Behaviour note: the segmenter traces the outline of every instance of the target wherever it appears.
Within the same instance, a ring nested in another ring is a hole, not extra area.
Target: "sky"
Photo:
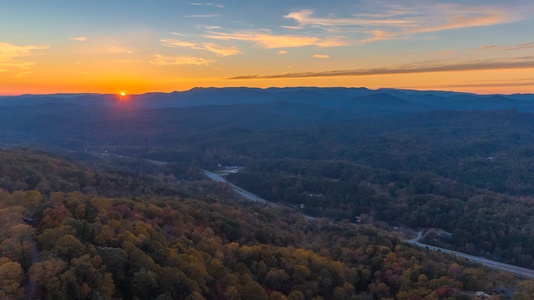
[[[269,1],[243,0],[200,1],[126,0],[0,0],[0,95],[66,93],[138,93],[182,91],[197,87],[236,87],[334,86],[459,91],[481,93],[534,93],[534,0],[484,0],[461,1],[421,0],[406,1],[354,0],[273,0]]]

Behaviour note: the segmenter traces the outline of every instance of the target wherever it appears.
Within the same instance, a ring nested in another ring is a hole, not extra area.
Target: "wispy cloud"
[[[427,8],[427,12],[423,19],[424,23],[413,30],[413,33],[424,32],[432,32],[455,29],[496,25],[514,21],[517,21],[519,16],[516,15],[505,6],[498,7],[494,6],[473,6],[458,4],[437,4]],[[438,10],[435,12],[432,10]]]
[[[390,40],[399,39],[401,38],[399,34],[397,33],[392,32],[388,32],[381,30],[369,30],[371,31],[367,31],[368,37],[360,41],[362,43],[368,43],[377,41]]]
[[[182,47],[191,48],[195,47],[195,44],[193,43],[188,42],[175,39],[163,39],[159,41],[163,43],[161,44],[166,47]]]
[[[0,42],[0,63],[4,64],[12,60],[20,57],[29,55],[34,50],[39,50],[46,49],[49,47],[47,46],[38,45],[20,46],[8,43],[4,43]]]
[[[234,55],[241,53],[239,49],[234,46],[226,47],[213,43],[194,43],[180,40],[176,39],[162,39],[161,41],[163,46],[168,47],[180,47],[198,50],[208,51],[222,57]]]
[[[221,27],[219,26],[209,25],[211,26],[204,26],[205,29],[210,30],[214,30],[221,29]]]
[[[211,18],[218,17],[221,15],[219,14],[197,14],[193,15],[187,15],[184,17],[191,18]]]
[[[221,40],[233,40],[253,42],[259,47],[272,49],[273,48],[287,48],[309,46],[329,47],[347,45],[341,38],[331,38],[323,39],[312,36],[288,35],[276,35],[267,33],[255,32],[240,32],[228,33],[212,32],[211,34],[204,36],[207,38]]]
[[[87,41],[88,39],[87,37],[81,36],[79,37],[72,37],[71,39],[76,41],[83,42]]]
[[[154,59],[150,61],[151,64],[163,66],[174,65],[208,65],[215,61],[207,59],[197,57],[183,56],[174,56],[154,55]]]
[[[371,4],[386,13],[374,14],[370,13],[362,14],[354,14],[350,17],[318,17],[313,10],[306,9],[292,12],[283,17],[296,23],[296,25],[282,26],[289,29],[303,29],[310,28],[339,33],[356,32],[367,34],[368,37],[361,39],[360,42],[368,42],[391,39],[399,39],[419,34],[474,27],[489,26],[517,21],[523,17],[521,13],[509,5],[493,5],[449,4],[433,2],[417,3],[412,6],[386,3],[379,1],[375,1]]]
[[[500,81],[500,82],[475,83],[455,84],[439,85],[436,87],[443,88],[474,88],[497,87],[515,87],[534,86],[534,79],[529,79],[531,80],[524,80],[508,81],[504,82]]]
[[[361,18],[357,17],[351,18],[323,18],[313,17],[314,11],[309,9],[301,10],[300,11],[292,12],[285,16],[286,19],[292,19],[296,21],[298,25],[296,26],[283,26],[286,28],[303,28],[306,26],[320,26],[325,28],[330,27],[363,26],[411,26],[418,20],[408,19],[397,19],[375,18]]]
[[[204,3],[196,2],[192,2],[187,4],[190,4],[188,5],[197,6],[214,6],[220,8],[224,8],[224,6],[223,4],[211,3],[212,2]]]
[[[323,59],[327,59],[331,57],[328,55],[319,54],[315,54],[314,56],[313,54],[313,58]]]
[[[323,77],[354,76],[388,75],[397,74],[432,73],[444,72],[461,71],[495,70],[504,69],[534,69],[534,56],[528,56],[509,59],[479,60],[453,63],[437,63],[427,62],[415,63],[392,67],[384,67],[364,69],[343,70],[339,70],[312,72],[290,73],[267,75],[247,75],[232,77],[228,79],[264,79],[287,78],[300,78]]]
[[[172,32],[170,33],[177,36],[185,37],[189,36],[187,35],[182,33],[176,32]]]
[[[28,61],[21,61],[21,58],[31,55],[34,50],[40,50],[47,49],[49,46],[38,45],[20,46],[8,43],[0,42],[0,72],[15,72],[15,76],[18,77],[24,76],[28,74],[30,69],[37,63]]]
[[[212,39],[228,41],[242,41],[249,42],[260,48],[289,48],[310,46],[327,47],[333,47],[346,46],[385,40],[404,39],[418,34],[431,33],[449,30],[493,25],[516,21],[521,19],[522,15],[510,5],[501,5],[489,4],[477,5],[461,3],[457,4],[428,1],[424,3],[416,2],[401,4],[392,4],[387,1],[373,1],[367,4],[373,8],[370,13],[350,13],[338,16],[332,13],[325,15],[311,9],[303,9],[290,12],[283,16],[288,21],[285,25],[265,30],[247,30],[223,31],[216,27],[208,28],[204,27],[208,32],[202,37]],[[207,18],[220,16],[217,14],[191,15],[187,17]],[[193,5],[200,6],[214,5],[213,3],[189,3]],[[371,13],[378,10],[381,13]]]
[[[220,45],[212,43],[202,43],[198,49],[200,49],[205,50],[216,54],[223,57],[228,56],[239,54],[241,53],[239,49],[238,48],[233,46],[229,47],[220,46]]]
[[[495,45],[487,45],[482,47],[482,49],[487,50],[496,50],[511,51],[516,50],[533,49],[534,47],[534,42],[525,42],[527,43],[523,43],[514,45],[503,46]]]

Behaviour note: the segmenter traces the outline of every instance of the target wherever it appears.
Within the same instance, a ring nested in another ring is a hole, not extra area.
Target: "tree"
[[[116,283],[121,284],[126,283],[126,264],[128,260],[128,256],[126,252],[120,248],[104,247],[98,247],[97,250],[98,253],[104,263],[106,267],[106,271],[112,274],[114,279]]]
[[[40,192],[33,190],[32,190],[25,192],[25,193],[22,199],[21,204],[26,210],[30,212],[34,212],[41,203],[43,199],[43,198]]]
[[[133,278],[132,283],[133,294],[137,296],[141,299],[149,299],[155,295],[158,287],[158,277],[156,273],[145,269],[141,269],[140,271],[133,274]]]
[[[23,295],[22,294],[20,288],[20,284],[22,281],[24,274],[22,269],[19,263],[4,258],[0,258],[0,298],[5,299],[9,299],[10,297],[19,298]]]
[[[30,278],[35,281],[41,286],[46,287],[49,285],[50,280],[56,276],[63,271],[67,264],[66,262],[57,258],[53,258],[55,259],[45,260],[40,262],[34,263],[31,267],[29,271]]]
[[[517,288],[513,296],[513,300],[530,300],[534,294],[534,281],[530,280],[526,280],[521,282],[517,285]]]
[[[304,300],[305,298],[305,297],[304,293],[298,290],[294,290],[288,295],[287,299],[290,300]]]
[[[252,282],[247,283],[242,294],[242,299],[251,299],[264,300],[268,300],[268,298],[264,290],[259,284],[259,283],[255,281],[250,281]]]
[[[283,285],[288,283],[290,279],[289,275],[284,271],[286,270],[278,269],[272,269],[266,273],[265,281],[268,287],[274,290],[281,291],[283,291]]]
[[[275,291],[269,296],[269,300],[287,300],[287,297],[283,294],[277,291]]]
[[[85,247],[75,236],[68,234],[58,239],[55,244],[55,249],[60,257],[66,259],[67,261],[76,257],[80,256],[84,253]]]
[[[160,278],[159,285],[161,291],[169,294],[175,299],[184,299],[194,291],[194,287],[190,286],[188,279],[184,273],[178,268],[170,267],[163,267],[160,272],[159,277]]]

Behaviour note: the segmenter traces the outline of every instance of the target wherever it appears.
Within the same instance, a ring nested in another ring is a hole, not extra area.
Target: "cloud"
[[[360,42],[364,43],[368,43],[378,41],[388,40],[399,39],[401,38],[399,34],[380,30],[371,30],[367,32],[369,36],[369,37],[362,40]]]
[[[424,26],[420,26],[414,29],[414,33],[423,32],[432,32],[455,29],[486,26],[490,26],[510,22],[517,20],[513,14],[504,7],[482,6],[470,6],[458,4],[440,4],[428,9],[438,9],[442,12],[435,14],[427,13],[424,19]]]
[[[361,39],[360,42],[369,42],[392,39],[400,39],[419,34],[474,27],[489,26],[517,21],[525,17],[512,5],[481,5],[428,2],[423,3],[417,2],[411,6],[407,5],[392,4],[379,1],[374,1],[368,5],[381,13],[354,14],[350,17],[318,17],[313,10],[307,9],[291,12],[283,17],[287,19],[294,21],[297,25],[283,27],[289,29],[301,30],[306,28],[321,29],[327,32],[368,34],[368,37]]]
[[[211,25],[213,26],[204,26],[204,28],[208,30],[212,30],[221,29],[221,27],[219,26],[215,26]]]
[[[154,55],[154,59],[150,61],[151,64],[163,66],[174,65],[208,65],[215,61],[207,59],[197,57],[181,56],[176,56],[172,57],[160,55]]]
[[[277,54],[282,55],[287,54],[287,51],[285,50],[281,50],[277,52]]]
[[[176,32],[171,32],[171,34],[178,36],[187,37],[188,35]]]
[[[534,86],[534,80],[530,79],[529,81],[520,80],[514,81],[501,82],[489,83],[476,83],[458,84],[440,85],[437,87],[444,88],[473,88],[473,87],[477,88],[490,87],[515,87]]]
[[[311,46],[330,47],[347,46],[386,40],[405,39],[412,36],[450,30],[495,25],[517,21],[524,17],[513,5],[450,3],[444,3],[428,1],[421,3],[416,1],[406,4],[392,4],[387,1],[363,1],[364,5],[368,5],[372,11],[380,11],[380,13],[357,13],[338,16],[332,14],[322,15],[312,9],[303,9],[290,12],[283,16],[287,21],[292,23],[281,27],[294,33],[284,33],[258,30],[250,31],[240,30],[229,32],[210,31],[203,37],[213,39],[229,41],[244,41],[254,43],[257,47],[266,48],[285,48]],[[213,17],[217,15],[192,15],[196,17]],[[303,34],[294,34],[297,30]],[[204,5],[199,2],[195,5]]]
[[[241,53],[239,49],[236,47],[227,47],[221,46],[217,44],[211,43],[204,43],[198,48],[204,50],[209,51],[223,57],[228,56],[239,54]]]
[[[320,26],[325,27],[348,26],[371,26],[369,25],[378,26],[408,26],[413,25],[414,20],[406,19],[397,19],[355,18],[320,18],[312,17],[315,11],[307,9],[299,11],[291,12],[283,18],[295,20],[298,24],[298,26],[285,26],[285,28],[302,28],[306,26]]]
[[[225,33],[213,32],[209,35],[205,36],[206,38],[222,40],[233,40],[253,42],[259,47],[272,49],[275,48],[287,48],[309,46],[331,47],[338,46],[342,46],[347,44],[342,39],[338,38],[321,39],[321,38],[310,36],[288,35],[276,35],[264,33],[252,32],[245,32]]]
[[[34,50],[38,50],[47,49],[49,46],[39,46],[35,45],[25,46],[19,46],[7,43],[0,42],[0,63],[4,63],[7,61],[20,57],[29,55]]]
[[[83,36],[79,36],[81,37],[73,37],[70,39],[77,41],[84,42],[88,40],[88,38]]]
[[[523,43],[514,45],[505,46],[491,45],[486,45],[482,47],[481,48],[481,49],[486,50],[497,50],[508,51],[519,50],[530,49],[534,48],[534,42],[525,42],[527,43]]]
[[[34,50],[39,50],[48,49],[48,46],[40,45],[19,46],[13,44],[0,42],[0,67],[3,72],[16,72],[15,77],[20,77],[28,74],[29,70],[36,64],[35,62],[25,61],[21,61],[20,59],[27,56],[31,55]]]
[[[194,15],[187,15],[183,17],[192,18],[211,18],[218,17],[221,15],[219,14],[198,14]]]
[[[175,39],[163,39],[159,41],[163,43],[161,44],[166,47],[184,47],[191,48],[195,47],[195,44],[193,43],[188,42]]]
[[[188,5],[197,6],[214,6],[220,8],[224,8],[224,5],[223,4],[209,3],[204,3],[192,2],[187,4],[190,4]]]
[[[327,59],[331,57],[328,55],[316,54],[312,56],[314,57],[312,58]]]
[[[509,59],[496,60],[483,60],[454,63],[434,63],[428,62],[416,63],[393,67],[385,67],[364,69],[342,70],[338,70],[314,72],[289,73],[269,75],[248,75],[232,77],[228,79],[268,79],[291,78],[331,77],[348,76],[363,76],[384,75],[403,74],[426,73],[437,73],[442,72],[465,71],[495,70],[504,69],[534,69],[534,56],[528,56]]]
[[[161,41],[163,46],[168,47],[179,47],[208,51],[222,57],[234,55],[242,53],[238,48],[233,46],[229,47],[225,47],[214,43],[193,43],[176,39],[162,39]]]
[[[285,35],[287,36],[279,36],[261,33],[217,33],[210,35],[206,36],[207,38],[223,40],[234,40],[254,42],[259,46],[265,48],[299,47],[312,45],[320,40],[315,37],[293,36]]]

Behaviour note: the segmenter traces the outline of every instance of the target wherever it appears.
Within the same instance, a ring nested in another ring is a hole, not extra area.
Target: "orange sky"
[[[291,86],[338,86],[378,88],[432,89],[487,93],[534,93],[534,38],[528,28],[534,28],[534,5],[527,1],[465,1],[460,4],[452,1],[398,1],[395,5],[379,2],[339,0],[335,1],[274,1],[270,2],[240,1],[209,3],[162,1],[157,5],[143,1],[84,2],[74,3],[57,0],[44,1],[30,0],[24,3],[8,1],[0,12],[0,95],[35,93],[120,93],[168,92],[196,87],[248,86],[252,87]]]

